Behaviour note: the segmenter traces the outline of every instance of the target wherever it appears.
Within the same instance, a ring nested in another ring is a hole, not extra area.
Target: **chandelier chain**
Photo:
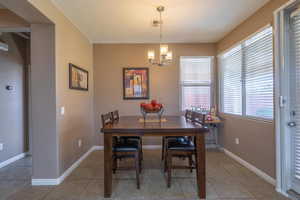
[[[160,45],[162,42],[162,23],[163,25],[162,17],[162,12],[158,12],[160,13],[160,24],[159,22],[160,26]]]

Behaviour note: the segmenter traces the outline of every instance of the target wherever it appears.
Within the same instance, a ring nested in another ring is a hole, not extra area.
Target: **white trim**
[[[15,156],[7,160],[0,163],[0,168],[2,168],[14,162],[23,158],[28,154],[26,153],[22,153],[20,154]]]
[[[285,99],[289,96],[286,84],[283,80],[285,79],[286,67],[287,60],[285,60],[285,57],[288,57],[284,51],[284,50],[288,49],[285,45],[286,40],[285,29],[285,10],[297,2],[300,2],[299,0],[290,0],[279,8],[273,12],[274,16],[274,39],[275,43],[274,47],[275,51],[275,55],[274,56],[275,60],[274,65],[275,63],[275,114],[275,122],[276,150],[276,180],[277,178],[276,190],[285,196],[289,196],[286,191],[289,189],[289,175],[290,170],[288,169],[289,159],[289,150],[287,149],[290,145],[288,144],[289,140],[286,139],[288,133],[285,126],[283,124],[284,121],[286,121],[287,115],[283,109],[286,109],[280,107],[280,103],[279,99],[281,95]],[[288,107],[289,105],[287,101],[284,105],[284,107]]]
[[[93,151],[98,150],[104,150],[104,146],[93,146]]]
[[[36,186],[47,186],[58,185],[60,184],[59,179],[59,178],[55,179],[32,179],[31,181],[31,185]]]
[[[297,1],[295,0],[291,0],[289,1],[281,6],[282,7],[277,8],[273,13],[274,15],[278,15],[276,14],[281,11],[295,2]]]
[[[58,185],[62,183],[65,179],[66,178],[76,169],[85,158],[89,156],[90,153],[97,150],[104,150],[104,146],[93,146],[70,167],[58,178],[56,179],[33,179],[32,178],[31,183],[33,186],[37,186],[54,185]],[[156,149],[160,149],[163,147],[160,145],[143,145],[143,149],[152,150]]]
[[[150,150],[161,149],[162,147],[162,145],[143,145],[143,149]]]
[[[282,181],[281,172],[282,174],[281,168],[282,164],[281,157],[281,125],[280,126],[281,120],[281,112],[279,99],[281,94],[280,90],[281,82],[280,84],[281,78],[281,73],[280,71],[282,63],[282,57],[280,57],[281,53],[281,44],[280,46],[281,38],[281,27],[279,24],[280,19],[280,15],[278,12],[274,12],[274,24],[274,75],[274,93],[275,91],[274,98],[275,96],[274,106],[275,110],[274,111],[275,127],[276,149],[276,179],[278,180],[276,186],[276,191],[283,193],[282,186]]]
[[[33,179],[31,180],[31,184],[35,186],[50,185],[58,185],[64,181],[64,179],[68,177],[80,164],[85,158],[89,156],[90,153],[97,150],[104,150],[104,146],[93,146],[70,167],[58,178],[56,179]],[[143,145],[143,149],[161,149],[161,145]]]
[[[234,154],[226,149],[223,149],[223,150],[225,153],[227,155],[245,167],[256,174],[257,175],[262,178],[269,183],[275,186],[276,184],[276,180],[261,170],[257,168],[253,165],[244,160],[238,156]]]
[[[35,186],[44,185],[58,185],[63,182],[65,178],[69,176],[80,164],[89,154],[96,150],[101,149],[101,147],[95,146],[93,146],[82,156],[65,171],[59,178],[55,179],[32,179],[31,184]]]

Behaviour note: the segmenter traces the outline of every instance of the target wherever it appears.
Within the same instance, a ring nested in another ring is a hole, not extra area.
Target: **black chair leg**
[[[117,169],[117,159],[115,155],[113,157],[113,174],[115,174]]]
[[[161,159],[164,160],[165,152],[165,138],[163,135],[162,140],[162,152]]]
[[[193,170],[193,162],[192,155],[188,155],[190,156],[188,157],[189,159],[189,163],[190,171],[192,174]]]
[[[139,151],[135,153],[135,163],[136,173],[136,177],[137,189],[140,189],[140,180],[139,176],[140,172],[140,157],[139,153],[140,155]]]
[[[172,162],[172,155],[171,151],[168,151],[167,154],[167,159],[166,157],[167,161],[167,187],[170,188],[171,186],[171,178]]]
[[[143,159],[143,148],[142,139],[140,136],[140,155],[142,161]]]
[[[163,157],[164,163],[164,172],[167,172],[168,160],[167,161],[168,150],[166,149],[167,145],[167,141],[164,137],[163,145],[164,143],[163,148],[163,155],[164,159]]]

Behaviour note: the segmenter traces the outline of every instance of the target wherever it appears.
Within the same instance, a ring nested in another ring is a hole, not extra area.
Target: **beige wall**
[[[273,24],[273,12],[278,8],[289,1],[290,0],[270,0],[270,2],[268,3],[239,25],[222,39],[217,44],[217,51],[220,52],[225,50],[229,48],[238,42],[244,39],[250,35],[254,33],[263,27],[269,24]]]
[[[275,135],[274,122],[264,122],[257,120],[250,119],[226,115],[222,115],[224,119],[224,125],[220,132],[220,141],[224,147],[226,149],[239,156],[243,159],[275,178],[276,173],[275,158]],[[231,33],[225,36],[217,45],[217,51],[219,53],[233,46],[233,45],[249,36],[268,24],[273,24],[273,12],[289,0],[272,0],[245,21],[234,29]],[[235,138],[239,138],[241,144],[237,145],[235,144]]]
[[[59,143],[59,174],[61,174],[85,153],[89,150],[94,143],[94,129],[93,106],[93,53],[92,51],[93,47],[84,35],[83,35],[53,5],[50,0],[46,0],[42,1],[38,0],[31,0],[30,2],[55,24],[55,53],[56,63],[55,61],[56,70],[55,74],[56,80],[56,111],[57,131]],[[69,71],[68,64],[72,63],[81,67],[89,71],[89,84],[90,88],[88,92],[69,89]],[[59,110],[63,105],[65,108],[65,115],[63,116],[59,115]],[[78,140],[82,139],[82,147],[78,148]]]
[[[7,9],[1,9],[0,7],[0,28],[4,33],[4,31],[27,30],[29,31],[30,24],[28,23],[23,19]]]
[[[31,24],[31,59],[30,82],[30,89],[31,125],[33,153],[32,152],[33,160],[33,172],[32,179],[51,179],[59,177],[59,154],[58,143],[59,143],[57,131],[56,114],[56,95],[55,72],[56,71],[55,64],[55,32],[54,25],[48,24]]]
[[[166,114],[171,115],[179,115],[179,56],[215,56],[215,44],[170,44],[169,47],[173,52],[174,60],[172,65],[164,67],[153,66],[149,65],[147,58],[147,51],[150,49],[156,49],[158,53],[158,44],[94,44],[94,63],[95,67],[94,71],[95,91],[95,120],[97,131],[98,132],[101,125],[100,122],[100,114],[103,113],[118,109],[121,115],[140,115],[139,104],[142,100],[123,100],[122,83],[122,68],[127,67],[149,67],[150,73],[150,99],[156,99],[164,104],[166,109]],[[158,138],[148,138],[144,140],[146,144],[158,144]],[[97,141],[102,145],[102,134]]]

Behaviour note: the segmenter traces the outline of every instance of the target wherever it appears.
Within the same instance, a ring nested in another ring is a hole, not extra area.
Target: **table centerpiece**
[[[144,103],[144,102],[140,104],[141,112],[143,116],[144,120],[145,123],[146,121],[146,116],[149,114],[155,114],[157,115],[160,122],[161,122],[162,116],[162,115],[164,112],[164,108],[162,104],[157,102],[156,100],[151,100],[151,102],[149,103]]]

